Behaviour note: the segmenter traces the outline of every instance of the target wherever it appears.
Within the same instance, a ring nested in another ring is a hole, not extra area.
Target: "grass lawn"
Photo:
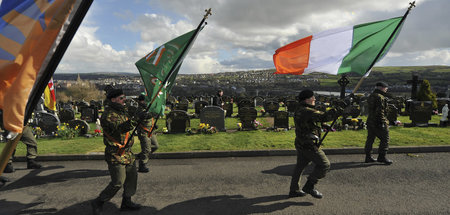
[[[239,120],[236,118],[226,118],[226,127],[229,132],[221,132],[213,134],[196,134],[192,135],[180,134],[166,134],[158,133],[157,136],[160,147],[159,152],[211,151],[220,150],[259,150],[282,149],[294,149],[293,143],[295,138],[295,130],[275,132],[276,131],[266,131],[266,128],[271,126],[271,117],[258,117],[258,121],[262,122],[262,128],[254,131],[235,131]],[[397,127],[390,127],[390,134],[391,139],[390,146],[420,146],[443,145],[450,145],[450,127],[445,128],[435,127],[415,127],[411,128]],[[64,154],[83,154],[95,152],[103,152],[104,148],[102,136],[87,138],[81,137],[65,140],[58,138],[38,138],[38,153],[41,155]],[[367,130],[345,130],[347,131],[330,132],[324,142],[324,148],[358,147],[364,147],[365,139],[367,134]],[[17,147],[16,156],[24,156],[26,153],[26,146],[20,142]],[[140,145],[136,136],[133,148],[134,152],[140,152]],[[161,118],[158,123],[159,127],[157,131],[161,131],[165,124],[165,120]],[[199,123],[199,119],[191,119],[191,127],[196,127]],[[400,116],[399,120],[403,122],[410,122],[409,118]],[[439,116],[434,116],[430,122],[435,123],[439,122]],[[95,124],[91,124],[91,134],[95,128]],[[4,148],[5,143],[0,143],[0,150]],[[293,127],[293,119],[291,118],[290,123]]]

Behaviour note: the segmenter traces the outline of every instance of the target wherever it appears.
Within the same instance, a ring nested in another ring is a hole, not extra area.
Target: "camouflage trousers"
[[[372,151],[373,144],[375,140],[376,137],[380,139],[380,144],[378,150],[379,155],[384,153],[385,155],[388,150],[390,137],[389,136],[389,129],[387,125],[381,127],[371,126],[368,125],[367,129],[368,133],[365,145],[365,153],[369,155]]]
[[[108,201],[113,198],[118,191],[123,187],[124,191],[122,197],[131,197],[136,193],[138,176],[136,168],[135,162],[126,165],[124,164],[118,164],[107,162],[109,171],[111,177],[111,181],[105,189],[101,192],[98,199],[104,202]]]
[[[139,131],[138,129],[138,137],[140,142],[141,148],[141,161],[145,163],[147,163],[148,162],[150,153],[152,153],[156,151],[159,147],[157,139],[155,134],[151,134],[153,135],[149,138],[147,132]]]
[[[315,165],[313,172],[309,175],[308,179],[315,184],[320,179],[324,177],[330,168],[330,163],[328,159],[322,149],[301,149],[297,148],[297,162],[292,175],[290,186],[291,191],[299,190],[299,184],[301,176],[306,166],[313,162]]]
[[[37,142],[32,131],[32,128],[28,126],[25,126],[23,130],[21,139],[19,140],[22,142],[26,145],[26,152],[27,150],[26,158],[29,159],[35,159],[37,156]],[[12,157],[14,156],[15,152],[14,150],[13,154],[8,163],[12,163]]]

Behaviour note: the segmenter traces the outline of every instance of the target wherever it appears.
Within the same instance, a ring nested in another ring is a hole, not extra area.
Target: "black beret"
[[[119,96],[124,94],[122,89],[111,89],[107,94],[107,99],[110,99],[115,98]]]
[[[145,99],[145,95],[141,94],[139,95],[137,100],[140,101],[146,100]]]
[[[304,99],[312,98],[310,97],[314,96],[314,92],[313,91],[309,89],[304,89],[306,90],[301,91],[298,96],[298,100],[301,101],[306,100]]]
[[[377,82],[376,85],[378,87],[388,87],[388,84],[384,82]]]

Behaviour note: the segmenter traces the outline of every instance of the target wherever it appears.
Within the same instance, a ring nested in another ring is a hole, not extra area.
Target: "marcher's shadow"
[[[0,189],[3,191],[8,190],[12,190],[26,187],[43,185],[44,184],[63,182],[67,181],[71,179],[85,178],[105,176],[109,176],[109,172],[106,170],[72,170],[63,172],[59,172],[48,175],[43,176],[39,176],[40,173],[49,170],[64,168],[64,166],[51,166],[45,167],[39,169],[35,169],[31,171],[26,175],[15,181],[9,184],[8,183]]]
[[[345,169],[362,168],[366,168],[375,165],[384,165],[384,164],[377,162],[372,163],[356,162],[341,162],[335,163],[331,162],[331,165],[330,170],[332,171]],[[291,176],[295,167],[296,164],[287,164],[289,165],[284,165],[276,167],[270,170],[266,170],[262,171],[262,173],[269,174],[276,174],[282,176]],[[311,163],[311,164],[306,167],[303,173],[303,175],[309,175],[313,170],[314,164]]]
[[[279,195],[250,198],[246,198],[241,195],[223,195],[219,196],[215,196],[203,197],[178,203],[173,204],[161,209],[157,214],[181,214],[190,214],[194,215],[205,214],[241,214],[239,215],[258,213],[269,213],[287,208],[291,206],[310,206],[314,204],[310,202],[298,202],[293,199],[290,201],[276,202],[274,201],[279,201],[288,199],[288,195]],[[268,204],[270,202],[274,202],[276,203]]]

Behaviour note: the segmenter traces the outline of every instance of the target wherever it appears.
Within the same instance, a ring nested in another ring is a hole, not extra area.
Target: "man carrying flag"
[[[307,73],[318,72],[336,75],[353,72],[364,76],[352,92],[355,92],[364,78],[368,76],[375,63],[380,60],[386,54],[398,35],[403,24],[411,8],[415,6],[413,1],[404,16],[375,22],[362,24],[354,26],[328,30],[299,40],[277,49],[273,57],[276,70],[275,74],[292,74],[301,75]],[[304,167],[311,161],[320,166],[324,164],[326,159],[317,159],[317,153],[313,151],[309,152],[302,148],[296,147],[297,151],[297,166],[292,175],[290,196],[303,196],[306,192],[317,198],[321,198],[322,194],[315,192],[312,185],[316,180],[309,179],[302,192],[298,190],[298,180]],[[387,148],[387,144],[385,140],[380,146],[383,150],[379,161],[390,165],[393,162],[385,158]],[[385,133],[374,134],[373,131],[367,141],[366,148],[366,152],[372,149],[373,140],[376,136],[385,137]],[[307,127],[303,128],[296,125],[296,136],[298,129],[300,134],[305,132]],[[308,120],[308,117],[297,117],[297,121]],[[318,136],[318,141],[321,143],[326,136],[322,137]],[[371,162],[375,161],[369,156],[365,162]]]

